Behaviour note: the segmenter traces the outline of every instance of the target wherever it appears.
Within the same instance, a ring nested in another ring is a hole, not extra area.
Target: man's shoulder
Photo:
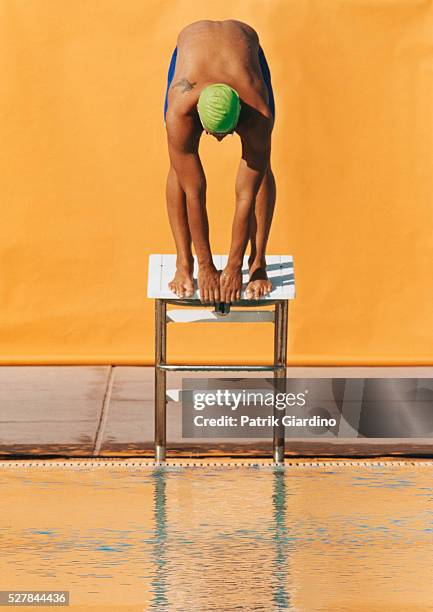
[[[242,21],[233,19],[229,19],[224,22],[225,23],[232,26],[237,27],[253,38],[259,39],[258,35],[256,31],[253,27],[246,23]]]

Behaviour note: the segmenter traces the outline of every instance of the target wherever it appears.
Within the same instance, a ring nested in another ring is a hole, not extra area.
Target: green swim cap
[[[240,111],[240,102],[238,93],[232,88],[225,84],[213,84],[204,88],[200,94],[197,106],[198,112],[203,128],[207,131],[213,133],[227,133],[233,131],[238,122]]]

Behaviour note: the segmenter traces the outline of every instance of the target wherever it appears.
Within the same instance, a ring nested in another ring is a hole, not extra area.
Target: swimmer
[[[275,179],[271,167],[271,138],[274,122],[275,108],[269,68],[257,34],[249,25],[236,20],[216,21],[203,20],[190,24],[181,31],[169,67],[164,112],[170,162],[166,191],[169,220],[177,251],[176,272],[168,287],[180,298],[190,297],[194,294],[192,245],[196,252],[198,264],[198,287],[202,303],[232,303],[240,300],[242,287],[242,262],[249,242],[249,281],[246,288],[246,296],[250,299],[259,299],[271,291],[272,287],[266,272],[265,252],[272,220],[276,195]],[[237,133],[240,138],[242,150],[235,186],[236,199],[229,254],[225,270],[217,271],[212,259],[206,203],[206,178],[199,154],[199,141],[204,132],[220,142],[229,134]]]

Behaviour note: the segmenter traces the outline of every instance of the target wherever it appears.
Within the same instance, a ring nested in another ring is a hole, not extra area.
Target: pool
[[[299,462],[278,469],[269,465],[234,466],[229,464],[157,467],[140,462],[3,462],[0,471],[0,590],[70,590],[70,610],[219,612],[227,610],[270,611],[290,610],[311,612],[329,610],[401,611],[433,609],[433,462]]]

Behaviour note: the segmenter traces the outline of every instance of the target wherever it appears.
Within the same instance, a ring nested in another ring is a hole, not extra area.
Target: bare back
[[[218,21],[206,21],[194,22],[182,30],[178,36],[176,68],[168,98],[169,105],[176,114],[186,114],[196,106],[201,90],[209,84],[220,82],[230,85],[238,92],[241,99],[259,112],[269,115],[269,103],[267,90],[262,75],[258,57],[259,39],[255,30],[246,24],[236,20]]]

